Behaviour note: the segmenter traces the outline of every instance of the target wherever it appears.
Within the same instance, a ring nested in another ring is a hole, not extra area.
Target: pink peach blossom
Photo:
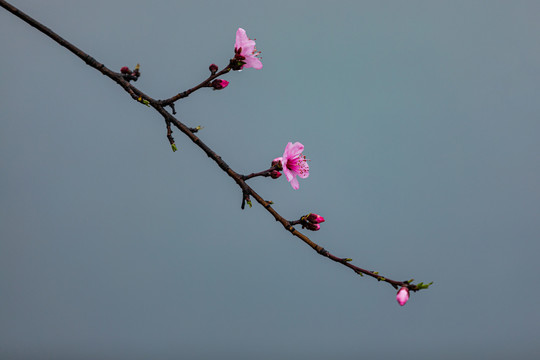
[[[409,289],[405,287],[401,287],[403,288],[400,288],[398,292],[397,291],[396,299],[400,306],[404,306],[408,300],[409,298]]]
[[[235,59],[240,60],[243,64],[239,69],[246,68],[262,69],[263,66],[259,58],[257,57],[260,53],[260,51],[257,51],[255,47],[256,44],[255,41],[248,38],[246,32],[243,28],[239,28],[236,33],[235,52]]]
[[[289,142],[286,147],[282,158],[275,158],[274,162],[278,160],[280,161],[287,179],[295,190],[299,188],[299,184],[296,176],[303,178],[307,178],[309,175],[309,168],[306,157],[302,153],[304,147],[301,143],[297,142],[293,143]]]

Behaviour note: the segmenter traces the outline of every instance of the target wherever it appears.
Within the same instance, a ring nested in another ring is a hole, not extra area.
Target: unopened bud
[[[209,69],[212,75],[214,75],[218,70],[219,69],[217,65],[215,64],[211,64],[209,67]]]
[[[317,214],[311,213],[305,218],[310,222],[314,224],[318,224],[323,222],[326,220],[321,216]]]
[[[219,90],[223,89],[228,86],[229,82],[225,80],[217,79],[210,83],[214,90]]]
[[[272,170],[271,175],[270,173],[271,178],[276,179],[277,179],[282,175],[281,172],[280,172],[276,170]]]
[[[307,222],[303,224],[302,223],[303,227],[307,228],[307,229],[312,231],[316,231],[320,230],[320,226],[319,224],[315,224]]]
[[[123,74],[130,74],[131,72],[131,70],[126,66],[125,66],[121,68],[120,71]]]
[[[396,299],[400,306],[404,306],[408,300],[409,298],[409,289],[406,287],[402,287],[402,289],[401,287],[397,293],[396,298]]]

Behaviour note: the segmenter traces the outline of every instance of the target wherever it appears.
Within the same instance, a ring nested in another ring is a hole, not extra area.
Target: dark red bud
[[[282,175],[281,172],[280,172],[276,170],[272,170],[272,171],[270,175],[273,179],[277,179]]]
[[[121,68],[120,71],[123,74],[130,74],[131,72],[131,70],[127,67],[125,66]]]
[[[211,83],[211,85],[214,89],[215,90],[219,90],[223,89],[228,86],[229,82],[225,80],[217,79]]]
[[[211,64],[209,67],[209,69],[212,75],[216,73],[218,70],[219,69],[217,65],[215,64]]]
[[[307,228],[307,229],[312,231],[316,231],[320,230],[320,226],[319,224],[315,224],[307,222],[303,224],[302,223],[303,227]]]
[[[318,224],[323,222],[326,220],[321,216],[317,214],[311,213],[307,216],[307,220],[312,223],[314,224]]]

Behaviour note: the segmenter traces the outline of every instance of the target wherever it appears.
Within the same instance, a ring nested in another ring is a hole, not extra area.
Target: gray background
[[[278,359],[456,359],[531,359],[540,357],[538,263],[539,211],[540,3],[536,1],[399,1],[395,2],[247,1],[12,1],[16,5],[114,70],[141,63],[142,77],[135,85],[155,98],[166,98],[195,85],[207,76],[210,62],[224,67],[232,55],[236,28],[244,27],[262,52],[264,69],[231,73],[222,78],[232,82],[224,91],[201,90],[177,104],[180,120],[191,126],[206,126],[199,136],[240,173],[264,170],[290,140],[303,142],[312,169],[296,192],[285,180],[255,179],[249,182],[287,218],[294,219],[313,210],[327,218],[320,232],[307,234],[335,254],[393,279],[436,282],[430,290],[415,293],[405,307],[397,306],[394,288],[364,277],[323,258],[281,228],[260,206],[241,211],[239,187],[179,132],[175,132],[179,152],[171,152],[162,118],[151,109],[132,101],[120,87],[2,8],[0,19],[0,359]]]

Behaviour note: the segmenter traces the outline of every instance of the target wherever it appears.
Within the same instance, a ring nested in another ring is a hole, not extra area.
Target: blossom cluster
[[[302,223],[303,227],[304,227],[312,231],[316,231],[320,230],[320,223],[324,222],[326,220],[321,216],[319,215],[314,213],[310,213],[302,218],[303,222]]]

